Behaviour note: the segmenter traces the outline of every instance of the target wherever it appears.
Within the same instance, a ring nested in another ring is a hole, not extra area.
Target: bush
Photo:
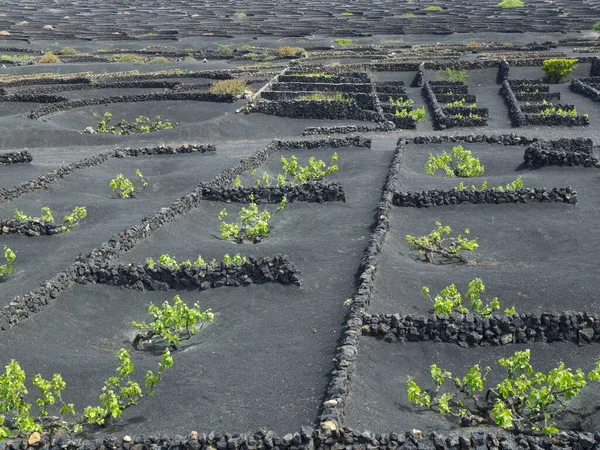
[[[438,156],[430,155],[428,160],[424,167],[426,173],[433,176],[437,170],[443,170],[448,177],[476,177],[484,173],[484,167],[480,162],[479,158],[473,157],[471,151],[465,149],[460,145],[453,148],[451,155],[445,151]]]
[[[74,56],[78,53],[77,52],[75,49],[67,47],[64,48],[58,52],[61,55],[70,56]]]
[[[430,290],[425,286],[422,287],[422,294],[430,299],[433,303],[435,314],[451,314],[455,312],[462,313],[466,313],[470,310],[463,306],[463,297],[454,284],[447,286],[437,295],[432,299],[429,294]],[[481,294],[485,292],[485,286],[480,278],[475,278],[469,282],[468,289],[464,296],[469,302],[472,312],[479,314],[485,318],[489,318],[494,311],[500,309],[500,304],[497,297],[493,298],[489,303],[485,304],[481,298]],[[516,313],[515,307],[505,310],[505,313],[511,315]]]
[[[79,221],[87,216],[87,211],[85,207],[76,206],[68,215],[64,216],[64,221],[61,227],[61,232],[70,232],[75,226],[79,225]],[[53,211],[48,207],[41,207],[41,215],[39,219],[43,222],[54,223]],[[25,214],[21,211],[15,208],[13,219],[21,221],[33,221],[32,217]]]
[[[117,123],[117,125],[110,125],[112,118],[112,113],[106,112],[100,120],[99,120],[95,131],[99,133],[107,133],[119,135],[125,135],[144,134],[152,132],[166,130],[178,126],[178,122],[172,122],[168,120],[164,121],[160,121],[160,116],[155,116],[151,118],[144,116],[140,116],[135,119],[133,123],[129,123],[126,119],[123,119]],[[99,117],[95,112],[92,116]]]
[[[579,395],[587,383],[583,370],[566,368],[562,362],[555,368],[546,373],[542,372],[535,372],[530,363],[530,349],[514,353],[512,357],[499,359],[498,363],[505,369],[504,379],[493,388],[489,388],[484,396],[479,393],[484,391],[487,374],[491,371],[490,367],[481,368],[479,364],[472,366],[463,378],[455,377],[449,372],[441,369],[435,364],[430,366],[430,373],[435,389],[424,390],[409,376],[407,380],[406,387],[409,401],[437,412],[460,418],[462,426],[470,426],[488,423],[493,423],[516,434],[542,434],[550,436],[559,432],[554,419],[568,413],[577,413],[566,406],[565,402]],[[588,380],[595,381],[600,380],[600,361],[597,361],[595,367],[587,376]],[[441,392],[447,382],[454,387]]]
[[[164,57],[152,57],[154,58],[150,58],[147,62],[149,64],[167,64],[171,62],[168,58]]]
[[[595,23],[592,26],[592,30],[596,31],[600,31],[600,21]]]
[[[546,74],[550,81],[556,83],[560,82],[563,78],[570,74],[576,67],[577,59],[563,59],[551,59],[543,61],[543,65],[542,69]]]
[[[235,19],[243,19],[247,18],[247,14],[243,12],[237,12],[232,15],[232,17]]]
[[[411,110],[407,109],[409,108],[404,108],[400,110],[397,109],[395,112],[395,116],[398,117],[405,117],[409,116],[414,118],[418,124],[425,116],[425,106],[421,106],[423,107]]]
[[[453,232],[449,226],[442,226],[441,222],[436,222],[437,229],[432,230],[428,235],[417,237],[410,235],[406,235],[406,241],[428,262],[435,263],[434,255],[439,255],[447,262],[452,262],[456,261],[465,262],[465,258],[459,254],[462,251],[475,251],[478,247],[477,238],[470,240],[460,234],[456,237],[443,237]],[[464,232],[466,236],[471,233],[468,227]]]
[[[512,8],[521,7],[525,6],[525,3],[521,0],[504,0],[496,5],[500,6],[498,7],[507,8]]]
[[[309,158],[307,166],[302,167],[302,166],[298,164],[296,156],[292,156],[289,161],[285,157],[281,157],[281,161],[284,173],[283,175],[278,176],[278,185],[288,184],[287,176],[291,176],[297,184],[303,184],[309,181],[319,181],[329,175],[339,171],[339,167],[335,164],[338,160],[338,155],[335,151],[331,159],[329,166],[322,160],[317,160],[312,156]]]
[[[216,94],[221,94],[242,95],[249,87],[246,80],[238,79],[227,79],[225,80],[220,80],[213,83],[210,87],[209,92]]]
[[[221,223],[219,229],[221,233],[221,238],[225,240],[232,239],[239,243],[251,242],[256,243],[260,242],[269,232],[269,222],[272,216],[266,209],[259,213],[258,205],[254,201],[253,195],[250,195],[250,202],[247,207],[242,207],[239,216],[238,222],[234,223],[227,223],[223,220],[228,214],[226,209],[222,209],[218,215],[218,219]],[[288,202],[284,197],[277,211],[282,210]]]
[[[348,11],[345,11],[341,13],[341,16],[353,16],[353,13]]]
[[[117,192],[120,199],[124,199],[128,198],[133,197],[135,192],[146,188],[148,184],[140,170],[136,168],[135,176],[140,179],[141,187],[140,189],[136,189],[132,181],[122,175],[124,174],[117,174],[115,178],[110,181],[109,185],[112,190]]]
[[[440,69],[437,75],[437,80],[444,81],[459,82],[466,83],[469,77],[468,73],[464,70],[458,70],[450,68]]]
[[[299,100],[308,101],[336,101],[348,103],[352,103],[354,100],[351,98],[347,98],[341,93],[330,93],[316,92],[311,94],[300,95],[298,98]]]
[[[278,56],[281,57],[294,57],[302,54],[306,52],[305,51],[304,48],[287,46],[283,46],[278,48]]]
[[[61,62],[59,58],[55,55],[51,53],[47,53],[43,55],[38,59],[38,63],[43,64],[54,64],[59,63]]]
[[[117,355],[118,362],[117,375],[106,380],[100,396],[101,405],[96,407],[89,406],[84,409],[83,416],[73,422],[64,421],[65,414],[76,414],[74,404],[63,402],[62,393],[66,386],[60,374],[54,374],[50,380],[45,380],[39,373],[33,377],[32,383],[40,392],[34,402],[39,408],[39,417],[32,416],[31,411],[32,404],[28,402],[28,390],[25,384],[26,374],[16,360],[11,360],[0,375],[0,411],[6,414],[0,414],[0,441],[15,436],[24,436],[33,432],[46,433],[54,433],[60,430],[80,432],[84,424],[92,424],[105,425],[110,418],[118,418],[125,409],[138,403],[140,399],[152,395],[155,386],[161,381],[164,371],[172,367],[173,359],[168,350],[163,353],[156,373],[149,369],[144,378],[144,389],[129,376],[136,370],[126,349],[120,349]],[[57,405],[59,416],[49,416],[48,408]]]
[[[146,61],[144,57],[134,54],[123,54],[119,55],[115,55],[113,60],[116,62],[123,63],[144,64],[145,64]]]
[[[350,39],[340,38],[336,38],[338,39],[334,39],[332,42],[338,45],[343,47],[350,46],[354,45],[354,42]]]
[[[444,9],[441,6],[431,5],[424,8],[424,11],[441,11]]]
[[[14,268],[12,263],[15,261],[16,257],[15,253],[11,249],[4,245],[3,251],[4,249],[4,263],[0,265],[0,279],[7,276],[11,274]]]
[[[173,306],[166,301],[159,307],[151,303],[148,308],[148,314],[154,319],[149,324],[144,322],[142,323],[132,322],[133,326],[142,330],[142,333],[137,334],[133,343],[136,348],[140,349],[144,343],[162,340],[169,344],[172,348],[176,350],[178,345],[184,340],[189,339],[199,331],[205,323],[214,321],[214,315],[210,309],[202,311],[198,303],[194,303],[193,307],[189,308],[177,294],[173,299]]]

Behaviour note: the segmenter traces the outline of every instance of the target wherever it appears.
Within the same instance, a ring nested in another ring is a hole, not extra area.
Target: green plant
[[[243,19],[247,18],[247,14],[243,12],[237,12],[232,15],[232,17],[235,19]]]
[[[304,48],[287,46],[281,46],[278,50],[278,56],[281,57],[294,57],[302,54],[306,52]]]
[[[577,111],[575,108],[571,109],[565,109],[553,107],[549,107],[539,111],[538,114],[543,116],[552,115],[556,115],[564,117],[576,117],[577,115]]]
[[[354,42],[350,39],[341,38],[337,38],[332,41],[332,42],[338,45],[343,47],[350,46],[354,45]]]
[[[146,60],[144,57],[134,54],[131,53],[127,54],[114,55],[112,59],[116,62],[123,63],[144,64],[145,64]]]
[[[395,116],[398,117],[409,117],[407,116],[413,117],[416,121],[417,123],[421,121],[425,116],[425,107],[423,106],[420,108],[409,110],[408,108],[404,108],[400,110],[397,109],[395,112]]]
[[[154,387],[162,378],[164,371],[172,366],[173,360],[168,350],[164,352],[156,374],[152,371],[147,372],[145,378],[145,391],[129,377],[135,368],[128,352],[122,348],[117,355],[118,362],[117,375],[106,380],[100,396],[101,405],[97,407],[88,406],[84,410],[83,417],[74,422],[67,422],[63,419],[65,414],[76,414],[74,404],[63,402],[62,395],[66,385],[60,374],[54,374],[50,380],[46,380],[39,373],[33,377],[32,384],[40,391],[35,401],[39,409],[39,418],[31,415],[31,403],[25,401],[29,393],[25,383],[27,374],[16,360],[11,360],[0,375],[0,440],[16,436],[22,436],[34,432],[53,432],[59,429],[77,432],[82,431],[83,424],[90,423],[105,425],[109,417],[118,418],[123,410],[135,404],[143,397],[152,395]],[[49,416],[48,408],[58,403],[60,416]]]
[[[325,78],[331,78],[334,76],[331,74],[329,74],[321,72],[319,73],[300,73],[294,74],[294,76],[301,77],[306,77],[310,78],[314,77]]]
[[[524,184],[521,177],[519,176],[516,180],[503,186],[498,186],[496,189],[500,191],[512,191],[520,189],[523,189],[524,185]]]
[[[59,58],[55,55],[49,52],[47,52],[38,59],[38,63],[41,64],[54,64],[59,63],[61,62]]]
[[[431,263],[435,263],[434,255],[438,255],[450,262],[457,260],[462,262],[466,261],[460,253],[462,251],[475,251],[478,247],[477,238],[470,240],[465,237],[461,234],[455,237],[443,237],[453,232],[449,226],[442,226],[441,222],[436,222],[437,229],[432,230],[428,235],[418,237],[410,235],[406,235],[406,241],[411,245],[413,249],[417,250],[420,256],[425,258],[425,260]],[[471,234],[468,228],[464,232],[465,235]]]
[[[416,16],[416,14],[409,12],[403,14],[399,17],[406,18],[415,18]]]
[[[353,16],[353,13],[348,11],[345,11],[341,13],[341,16]]]
[[[414,100],[408,98],[404,100],[404,97],[401,97],[395,100],[391,97],[389,97],[389,102],[394,106],[398,108],[405,108],[414,105]]]
[[[4,245],[3,251],[4,249],[4,263],[0,265],[0,279],[7,276],[11,274],[14,268],[12,263],[16,260],[16,255],[11,249]],[[0,412],[2,412],[1,408]]]
[[[64,216],[64,220],[60,230],[63,232],[70,232],[73,227],[79,225],[79,221],[87,216],[87,211],[85,207],[76,206],[68,215]],[[50,223],[54,223],[53,211],[48,207],[42,207],[41,212],[40,221]],[[21,221],[32,221],[34,218],[15,208],[13,219]]]
[[[213,83],[209,88],[209,92],[216,94],[221,94],[242,95],[249,88],[246,80],[238,79],[227,79],[225,80],[220,80]]]
[[[202,311],[198,303],[194,303],[193,307],[188,307],[178,294],[173,297],[173,306],[166,301],[159,307],[151,303],[148,308],[148,314],[153,318],[150,323],[141,322],[143,323],[133,322],[132,325],[143,331],[136,335],[133,344],[136,348],[140,348],[145,343],[154,342],[162,340],[169,344],[172,348],[176,350],[178,345],[184,340],[189,339],[199,331],[205,323],[214,321],[214,315],[210,309]]]
[[[347,103],[351,103],[355,101],[351,98],[347,98],[341,93],[334,93],[316,92],[311,94],[306,94],[298,96],[298,100],[309,101],[335,101]]]
[[[58,54],[68,56],[75,56],[77,53],[78,52],[74,49],[69,47],[65,47],[58,52]]]
[[[441,6],[431,5],[426,7],[422,10],[427,11],[442,11],[443,9]]]
[[[124,174],[117,174],[115,178],[111,180],[109,184],[112,190],[118,192],[119,198],[124,199],[129,198],[134,196],[136,189],[132,181],[122,175]],[[141,185],[141,189],[145,189],[148,184],[140,170],[136,168],[135,176],[140,179]]]
[[[446,104],[446,107],[456,107],[473,108],[471,109],[477,108],[477,103],[467,104],[465,98],[460,99],[462,100],[458,100]]]
[[[576,67],[577,60],[575,59],[555,58],[557,59],[552,59],[544,60],[543,63],[542,69],[545,73],[551,82],[557,83],[559,82],[573,71]]]
[[[95,407],[89,406],[84,409],[83,417],[86,423],[91,423],[101,425],[105,425],[107,420],[111,418],[118,418],[125,409],[136,404],[143,398],[152,395],[155,386],[161,381],[164,371],[172,367],[173,363],[173,359],[168,349],[162,354],[161,361],[158,365],[157,374],[150,370],[145,374],[144,383],[145,390],[136,382],[132,380],[130,376],[133,372],[135,367],[131,360],[129,353],[124,349],[120,349],[117,355],[117,359],[119,363],[117,370],[117,376],[110,377],[105,381],[100,398],[101,405]]]
[[[424,167],[425,172],[430,175],[435,175],[436,170],[443,170],[448,177],[474,177],[479,176],[484,173],[484,167],[480,162],[479,158],[473,157],[471,151],[465,149],[460,145],[453,147],[451,154],[445,151],[438,156],[430,155],[428,160]]]
[[[168,64],[172,61],[169,58],[165,57],[155,57],[148,59],[147,63],[150,64]]]
[[[500,7],[505,8],[514,8],[521,7],[525,6],[525,3],[521,0],[504,0],[496,4]]]
[[[587,383],[583,370],[567,368],[562,361],[556,368],[546,372],[535,372],[530,362],[530,349],[516,352],[512,357],[498,359],[498,363],[505,369],[503,380],[482,395],[490,367],[481,368],[479,363],[470,368],[464,377],[454,377],[450,372],[440,369],[436,364],[430,365],[430,373],[435,389],[431,391],[425,391],[409,376],[405,385],[409,401],[437,412],[459,418],[464,426],[492,423],[516,434],[522,433],[552,436],[559,432],[555,419],[566,413],[575,413],[564,403],[579,395]],[[600,359],[587,377],[590,382],[600,380]],[[447,382],[452,387],[442,389]]]
[[[429,288],[425,286],[422,287],[422,294],[431,300],[436,314],[451,314],[455,312],[464,313],[469,312],[468,308],[463,306],[463,297],[454,284],[447,286],[438,294],[432,299],[429,294],[430,292]],[[500,303],[497,297],[493,298],[489,303],[484,303],[480,295],[485,292],[485,286],[480,278],[475,278],[469,282],[468,289],[464,296],[469,302],[472,311],[480,315],[485,318],[489,318],[494,311],[500,309]],[[505,310],[506,314],[511,315],[516,313],[515,307]]]
[[[444,69],[440,69],[438,72],[437,77],[436,75],[437,80],[443,81],[458,82],[466,83],[469,77],[468,73],[464,70],[460,70],[449,68]]]
[[[254,202],[254,198],[251,194],[250,199],[251,201],[247,207],[242,207],[239,216],[238,222],[234,223],[227,223],[223,220],[228,214],[225,208],[218,213],[218,219],[221,223],[219,229],[221,233],[221,238],[225,240],[233,239],[240,243],[248,241],[256,243],[269,233],[269,222],[272,216],[266,209],[259,213],[258,205]],[[283,209],[286,202],[284,197],[279,210]]]
[[[176,258],[167,254],[162,254],[156,263],[153,258],[149,257],[145,259],[145,265],[149,268],[154,268],[158,264],[171,269],[172,268],[178,269],[185,268],[191,268],[194,266],[207,266],[207,268],[212,269],[216,268],[216,260],[213,259],[210,263],[207,264],[200,254],[192,264],[191,260],[187,260],[180,263],[177,262]],[[224,254],[223,260],[225,264],[229,265],[233,263],[242,264],[248,261],[246,257],[237,253],[232,257],[228,254]]]
[[[600,21],[595,23],[592,26],[592,30],[596,31],[600,31]]]
[[[166,130],[178,126],[178,122],[172,122],[168,120],[164,121],[160,121],[160,116],[155,116],[151,118],[144,116],[140,116],[135,119],[133,123],[129,123],[126,119],[123,119],[116,124],[118,125],[111,125],[112,118],[112,114],[106,111],[103,116],[99,120],[95,131],[99,133],[107,133],[119,135],[132,135],[140,133],[144,134],[157,131]],[[93,113],[94,117],[99,118],[98,113]]]
[[[300,166],[295,155],[292,156],[289,161],[285,157],[281,157],[284,175],[278,177],[278,185],[287,183],[287,177],[290,176],[299,184],[303,184],[309,181],[318,181],[335,172],[339,171],[339,167],[335,164],[338,160],[338,155],[335,151],[331,158],[330,164],[328,165],[322,160],[316,160],[313,155],[309,158],[307,166]]]

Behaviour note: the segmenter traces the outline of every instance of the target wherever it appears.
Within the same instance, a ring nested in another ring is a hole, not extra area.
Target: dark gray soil
[[[497,364],[498,359],[511,356],[517,351],[531,348],[531,363],[535,371],[547,371],[553,369],[562,361],[567,367],[580,368],[586,373],[593,368],[599,353],[596,345],[580,348],[572,344],[533,344],[474,349],[465,349],[452,344],[435,344],[427,342],[420,343],[392,344],[365,337],[361,342],[356,374],[346,410],[346,422],[349,427],[360,430],[368,430],[374,433],[388,433],[394,430],[407,430],[418,429],[424,432],[438,431],[442,433],[454,430],[468,432],[474,428],[463,428],[454,420],[416,406],[408,401],[405,384],[408,376],[412,376],[417,384],[424,389],[431,389],[430,365],[435,364],[457,376],[463,377],[471,366],[479,363],[482,368],[489,366],[493,369],[489,374],[487,387],[495,386],[502,378],[502,367]],[[583,405],[596,404],[600,400],[596,384],[590,384],[582,392],[580,398],[573,400],[572,407],[586,409]],[[585,431],[593,431],[597,429],[593,415],[582,424]],[[573,417],[565,420],[573,426]],[[494,432],[502,432],[497,427]]]

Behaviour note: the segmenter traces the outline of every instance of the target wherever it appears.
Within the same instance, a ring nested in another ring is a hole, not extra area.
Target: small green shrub
[[[66,47],[65,47],[58,52],[59,55],[71,56],[75,56],[77,53],[77,52],[74,48]]]
[[[63,224],[61,227],[61,232],[70,232],[72,228],[78,225],[81,219],[87,217],[87,211],[85,207],[76,206],[69,215],[64,216]],[[53,211],[48,207],[42,207],[41,212],[40,221],[50,223],[54,223]],[[13,219],[21,221],[32,221],[34,218],[15,208]]]
[[[334,39],[332,42],[338,45],[343,47],[350,46],[354,45],[354,43],[351,39],[341,38],[336,38],[338,39]]]
[[[389,102],[394,106],[398,108],[406,108],[406,107],[414,105],[414,100],[410,99],[405,99],[401,97],[395,100],[391,97],[389,97]]]
[[[305,77],[310,78],[314,77],[327,78],[332,78],[333,76],[332,74],[322,73],[324,72],[321,72],[317,73],[301,73],[293,74],[294,76],[301,77]]]
[[[550,107],[539,111],[538,114],[543,116],[552,115],[556,115],[564,117],[576,117],[577,115],[577,111],[575,108],[571,109],[565,109],[554,107]]]
[[[12,263],[16,260],[16,255],[11,249],[6,246],[5,245],[3,249],[4,253],[4,263],[0,264],[0,279],[7,276],[11,274],[14,268]],[[2,417],[0,415],[0,420]],[[1,419],[0,424],[1,426]]]
[[[435,255],[441,256],[445,261],[450,262],[456,261],[465,262],[465,258],[459,253],[463,251],[475,251],[478,247],[477,238],[470,240],[465,237],[461,234],[455,237],[445,237],[445,235],[449,235],[452,231],[449,226],[442,226],[441,222],[436,222],[437,229],[432,230],[428,235],[418,237],[410,235],[406,235],[406,241],[428,262],[435,263]],[[464,232],[466,236],[471,233],[468,227]]]
[[[316,160],[313,155],[310,157],[306,166],[299,165],[296,156],[292,156],[289,161],[285,157],[281,157],[281,161],[283,168],[283,175],[278,176],[278,185],[287,184],[290,176],[297,184],[303,184],[309,181],[318,181],[335,172],[339,171],[339,167],[335,164],[338,160],[338,155],[335,151],[331,158],[330,164],[328,166],[323,160]]]
[[[443,9],[441,6],[431,5],[426,7],[422,10],[427,11],[442,11]]]
[[[461,82],[466,83],[469,77],[468,73],[464,70],[460,70],[449,68],[444,69],[440,69],[437,74],[436,79],[440,81]]]
[[[238,19],[238,20],[247,18],[247,14],[243,12],[237,12],[232,15],[232,16],[234,19]]]
[[[107,133],[119,135],[123,135],[146,134],[152,132],[166,130],[178,126],[178,122],[172,122],[168,120],[162,121],[158,115],[151,118],[144,116],[138,116],[132,124],[125,119],[120,120],[116,125],[111,125],[112,117],[112,113],[106,112],[100,119],[96,112],[92,114],[94,117],[99,118],[95,131],[99,133]]]
[[[411,110],[407,109],[409,108],[405,108],[398,110],[398,108],[395,112],[395,116],[398,117],[405,117],[409,116],[414,118],[418,124],[425,116],[425,106],[420,107],[422,108],[418,108]]]
[[[416,18],[416,14],[409,12],[403,14],[399,17],[406,18]]]
[[[152,395],[155,386],[161,381],[164,371],[172,367],[173,363],[173,359],[168,349],[162,354],[161,361],[158,365],[157,374],[150,370],[145,374],[144,383],[145,390],[136,382],[129,377],[134,372],[135,367],[131,360],[129,353],[124,349],[120,349],[117,355],[117,359],[119,363],[117,370],[117,376],[112,376],[105,381],[100,398],[101,405],[95,407],[89,406],[84,409],[83,417],[86,423],[101,425],[105,425],[106,421],[111,418],[119,418],[125,409],[136,404],[143,398]]]
[[[467,105],[465,97],[461,99],[453,102],[448,103],[447,102],[446,107],[452,108],[450,107],[456,107],[473,108],[471,109],[477,108],[477,103],[468,104]]]
[[[222,94],[241,95],[245,93],[245,91],[249,89],[249,87],[246,80],[238,79],[228,79],[224,80],[220,80],[213,83],[209,88],[209,92],[216,94]]]
[[[524,184],[521,177],[519,177],[514,181],[502,186],[493,187],[490,189],[501,191],[512,191],[524,188]],[[469,189],[462,181],[455,189],[460,190],[467,190],[465,189],[477,190],[476,185],[471,185]],[[488,185],[487,181],[484,181],[481,186],[480,190],[488,190]]]
[[[521,0],[504,0],[500,2],[497,5],[502,8],[514,8],[521,7],[525,6],[525,3]]]
[[[543,65],[542,69],[546,74],[546,75],[551,82],[557,83],[559,82],[573,71],[576,67],[577,59],[572,59],[559,58],[555,59],[550,59],[543,61]]]
[[[133,183],[130,179],[124,177],[123,174],[117,174],[115,178],[110,181],[109,185],[112,190],[118,193],[119,198],[124,199],[128,198],[133,197],[135,192],[146,188],[148,184],[140,170],[136,169],[135,174],[136,178],[140,178],[141,189],[136,189]]]
[[[348,11],[345,11],[341,13],[341,16],[353,16],[353,13]]]
[[[113,60],[116,62],[123,63],[144,64],[146,63],[146,59],[143,57],[139,55],[133,54],[121,54],[119,55],[114,55]]]
[[[438,294],[432,299],[429,294],[430,292],[429,288],[425,286],[422,287],[422,294],[431,300],[436,314],[451,314],[455,312],[462,313],[466,313],[470,310],[463,306],[463,297],[454,284],[447,286]],[[486,303],[481,299],[481,294],[485,292],[485,286],[480,278],[475,278],[469,282],[468,289],[464,296],[470,305],[472,312],[479,314],[485,318],[489,318],[493,312],[500,309],[500,303],[497,297]],[[506,314],[511,315],[516,313],[515,307],[505,310]]]
[[[592,30],[596,31],[600,31],[600,21],[595,23],[592,26]]]
[[[177,345],[181,344],[182,340],[190,339],[194,335],[202,328],[205,323],[214,321],[214,315],[210,309],[202,311],[199,304],[195,303],[191,308],[186,305],[179,295],[175,295],[172,306],[167,300],[159,307],[151,303],[148,308],[148,313],[153,320],[149,323],[141,322],[143,323],[133,322],[132,325],[143,332],[137,334],[134,340],[134,346],[139,349],[145,343],[156,342],[161,340],[169,344],[172,348],[177,349]]]
[[[147,63],[150,64],[168,64],[172,61],[169,58],[165,57],[155,57],[148,59]]]
[[[0,373],[0,412],[5,414],[0,414],[0,440],[7,439],[16,436],[25,436],[33,432],[46,433],[53,433],[59,430],[81,432],[84,424],[92,424],[105,425],[110,418],[118,418],[125,409],[136,404],[141,398],[152,395],[155,385],[161,381],[164,371],[173,366],[173,359],[167,349],[163,354],[156,373],[150,370],[146,373],[144,382],[145,390],[129,376],[136,370],[126,349],[120,349],[117,355],[118,362],[117,375],[106,380],[100,396],[101,405],[96,407],[89,406],[84,409],[83,416],[73,422],[66,422],[64,418],[66,414],[76,415],[74,404],[63,402],[62,395],[66,385],[60,374],[54,374],[50,380],[46,380],[39,373],[33,377],[32,384],[40,391],[34,403],[39,407],[39,417],[32,416],[31,411],[32,404],[27,401],[29,393],[26,384],[26,374],[17,361],[13,359],[5,367],[4,373]],[[49,416],[48,408],[57,405],[59,416]]]
[[[197,259],[192,263],[191,260],[187,260],[180,263],[177,262],[176,258],[167,254],[162,254],[156,263],[152,257],[146,258],[145,263],[146,267],[150,268],[154,268],[157,264],[172,269],[179,269],[184,268],[189,269],[195,266],[207,266],[208,269],[214,269],[218,266],[216,260],[214,259],[208,263],[199,255]],[[223,262],[228,265],[234,264],[242,264],[248,261],[246,257],[236,253],[233,257],[226,253],[223,258]]]
[[[471,151],[465,149],[460,145],[453,147],[451,154],[445,151],[438,156],[430,155],[428,160],[424,167],[426,173],[433,176],[437,170],[443,170],[446,176],[451,177],[477,177],[484,173],[484,167],[480,162],[479,158],[473,157]]]
[[[423,390],[411,377],[407,377],[406,388],[409,401],[437,412],[459,418],[463,426],[473,426],[492,422],[502,428],[517,434],[533,434],[551,436],[559,432],[554,420],[567,413],[572,414],[577,412],[567,407],[566,402],[580,395],[582,389],[587,385],[586,376],[582,370],[567,368],[562,362],[555,368],[546,373],[535,371],[530,363],[530,349],[513,353],[512,357],[498,359],[498,363],[506,370],[502,381],[482,395],[490,367],[481,368],[479,363],[470,368],[464,377],[454,377],[450,372],[440,369],[435,363],[429,367],[434,389]],[[600,359],[592,371],[587,374],[588,381],[598,381],[600,377]],[[450,388],[444,388],[446,383],[451,384]]]
[[[250,242],[257,243],[270,232],[269,222],[273,216],[266,209],[260,212],[258,206],[254,201],[254,198],[251,194],[250,198],[251,202],[247,206],[242,208],[239,214],[239,220],[235,223],[226,223],[223,219],[228,216],[227,210],[223,209],[219,212],[218,219],[221,223],[219,229],[222,239],[226,240],[233,239],[239,243]],[[284,198],[281,203],[278,211],[282,210],[288,201]]]
[[[309,101],[335,101],[347,103],[351,103],[355,101],[351,98],[347,98],[341,93],[314,92],[316,93],[302,95],[298,96],[298,100]]]

